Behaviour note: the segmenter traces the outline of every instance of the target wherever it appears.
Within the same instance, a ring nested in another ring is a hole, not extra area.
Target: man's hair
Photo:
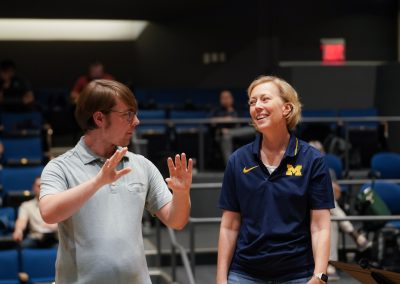
[[[86,132],[97,128],[97,127],[93,119],[93,114],[98,111],[108,114],[112,108],[116,105],[118,98],[129,107],[128,108],[136,112],[138,109],[137,101],[130,89],[122,83],[112,80],[99,79],[92,81],[83,89],[78,98],[75,113],[75,117],[82,130]]]
[[[263,75],[255,79],[250,85],[247,90],[248,97],[250,98],[251,93],[255,87],[261,84],[271,82],[278,88],[280,96],[285,103],[289,103],[291,105],[291,109],[290,113],[286,117],[286,125],[289,130],[293,130],[299,122],[301,118],[301,114],[302,106],[299,99],[298,95],[295,89],[288,83],[284,80],[278,77],[272,76],[267,76]]]

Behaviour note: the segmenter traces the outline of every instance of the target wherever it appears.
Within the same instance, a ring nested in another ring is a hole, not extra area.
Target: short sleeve
[[[86,85],[88,82],[87,78],[85,77],[87,76],[83,76],[79,77],[77,81],[75,83],[73,87],[73,90],[71,91],[75,92],[80,93]]]
[[[48,163],[44,169],[41,176],[40,194],[40,198],[46,195],[52,194],[56,194],[64,191],[68,189],[68,187],[65,175],[60,165],[53,160]]]
[[[240,207],[236,190],[234,171],[234,156],[231,156],[227,164],[224,175],[222,187],[219,200],[219,208],[225,210],[240,212]]]
[[[146,203],[145,205],[147,210],[153,215],[164,206],[172,200],[172,195],[165,182],[161,174],[157,168],[150,161],[146,159],[145,164],[148,175],[149,189],[146,198]]]
[[[332,182],[330,176],[329,171],[322,157],[315,159],[312,167],[311,180],[309,186],[309,196],[311,207],[311,209],[329,209],[334,208],[334,199],[332,186]]]
[[[18,219],[29,220],[29,213],[26,205],[27,205],[24,201],[19,208],[18,213]]]

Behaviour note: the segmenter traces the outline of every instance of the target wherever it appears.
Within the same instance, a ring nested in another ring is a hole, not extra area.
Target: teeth
[[[267,117],[269,115],[262,114],[264,115],[259,115],[255,118],[258,120],[262,119]]]

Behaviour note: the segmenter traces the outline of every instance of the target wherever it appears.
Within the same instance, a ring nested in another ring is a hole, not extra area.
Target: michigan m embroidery
[[[294,168],[293,165],[289,164],[287,164],[287,168],[286,175],[289,176],[302,176],[301,169],[302,171],[302,165],[296,165]]]

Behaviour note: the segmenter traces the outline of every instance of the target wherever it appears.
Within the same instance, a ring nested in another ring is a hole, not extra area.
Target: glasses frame
[[[124,116],[128,117],[127,118],[128,123],[132,123],[134,119],[134,118],[138,116],[138,112],[133,111],[129,110],[125,111],[120,111],[111,109],[111,110],[107,111],[110,113],[113,112],[121,114]]]

